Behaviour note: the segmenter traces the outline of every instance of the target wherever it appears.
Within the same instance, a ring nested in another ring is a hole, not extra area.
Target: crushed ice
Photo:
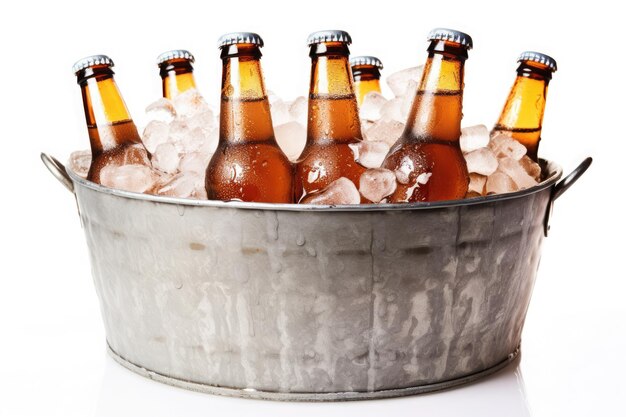
[[[142,140],[152,156],[152,168],[132,165],[108,168],[102,172],[102,185],[131,191],[186,198],[207,199],[204,184],[205,170],[217,146],[219,131],[218,115],[194,88],[170,100],[161,97],[146,108],[147,123],[143,131]],[[404,131],[406,120],[421,77],[422,66],[406,69],[389,75],[386,81],[394,96],[391,100],[376,92],[368,93],[359,109],[364,141],[352,146],[356,162],[369,169],[361,176],[358,187],[346,178],[340,178],[321,191],[305,197],[302,202],[312,204],[358,204],[362,199],[376,203],[386,203],[386,197],[394,192],[398,183],[409,184],[409,175],[413,170],[409,159],[394,172],[380,168],[389,149]],[[499,133],[491,137],[486,125],[463,127],[460,143],[470,175],[467,197],[471,197],[515,191],[537,185],[541,175],[541,168],[526,155],[525,147],[507,135]],[[296,161],[306,143],[307,101],[303,96],[291,101],[285,101],[270,92],[269,97],[276,141],[291,161]],[[78,151],[71,154],[70,165],[73,171],[83,177],[87,176],[91,157],[89,151]],[[423,173],[414,180],[411,190],[428,182],[431,173]]]

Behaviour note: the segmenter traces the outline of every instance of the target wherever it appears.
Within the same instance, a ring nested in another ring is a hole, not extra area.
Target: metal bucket
[[[560,166],[543,161],[544,181],[533,188],[509,194],[438,203],[341,206],[292,205],[207,201],[160,197],[114,190],[93,184],[68,171],[56,159],[42,154],[46,166],[76,197],[89,248],[94,281],[99,298],[110,352],[118,362],[141,375],[182,388],[224,395],[285,400],[341,400],[390,397],[434,391],[470,382],[504,367],[518,355],[523,325],[553,202],[583,174],[592,161],[588,158],[562,182]]]

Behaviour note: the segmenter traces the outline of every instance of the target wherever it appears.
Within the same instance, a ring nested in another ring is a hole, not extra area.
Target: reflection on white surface
[[[223,397],[187,391],[150,380],[135,374],[116,363],[107,354],[103,379],[95,416],[135,416],[139,415],[162,416],[192,416],[209,415],[236,416],[335,416],[356,415],[363,416],[400,415],[449,416],[514,417],[531,415],[526,397],[524,382],[517,360],[503,370],[476,383],[444,392],[392,399],[331,403],[291,403]]]

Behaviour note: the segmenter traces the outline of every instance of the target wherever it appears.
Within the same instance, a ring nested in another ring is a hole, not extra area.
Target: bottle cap
[[[188,59],[191,63],[195,62],[195,58],[189,51],[181,49],[176,50],[172,50],[161,53],[157,58],[157,66],[167,61],[174,59]]]
[[[557,71],[557,64],[555,60],[551,57],[545,54],[533,51],[524,51],[518,58],[517,62],[526,61],[531,61],[543,64],[550,68],[551,71],[553,72]]]
[[[91,67],[99,65],[105,65],[111,67],[115,66],[112,59],[105,55],[93,55],[81,59],[76,62],[72,67],[72,71],[76,74],[80,71],[85,69]]]
[[[375,66],[380,69],[383,69],[383,65],[381,61],[377,57],[371,56],[356,56],[350,58],[350,64],[351,66],[362,65],[368,65]]]
[[[229,45],[238,44],[249,44],[258,45],[259,47],[263,47],[264,43],[262,39],[258,34],[250,32],[231,32],[233,33],[228,33],[221,36],[218,41],[218,47],[222,48]]]
[[[441,40],[453,42],[460,44],[464,46],[468,49],[472,49],[473,45],[472,38],[468,34],[455,30],[443,28],[437,28],[432,30],[428,35],[427,40]]]
[[[307,45],[310,46],[316,44],[327,42],[342,42],[348,45],[352,44],[352,40],[350,36],[347,32],[340,30],[324,30],[322,31],[318,31],[310,34],[307,39]]]

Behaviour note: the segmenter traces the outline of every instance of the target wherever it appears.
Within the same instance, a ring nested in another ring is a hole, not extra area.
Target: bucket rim
[[[419,210],[476,205],[525,197],[551,187],[561,178],[563,172],[561,166],[549,160],[539,159],[539,163],[545,178],[539,184],[523,190],[507,193],[462,199],[431,202],[342,205],[328,205],[284,203],[265,203],[234,201],[202,200],[146,194],[110,188],[92,182],[81,177],[72,170],[69,163],[67,171],[75,186],[83,187],[101,193],[134,200],[140,200],[155,203],[188,206],[265,210],[307,212],[311,211],[320,212],[342,212]]]

